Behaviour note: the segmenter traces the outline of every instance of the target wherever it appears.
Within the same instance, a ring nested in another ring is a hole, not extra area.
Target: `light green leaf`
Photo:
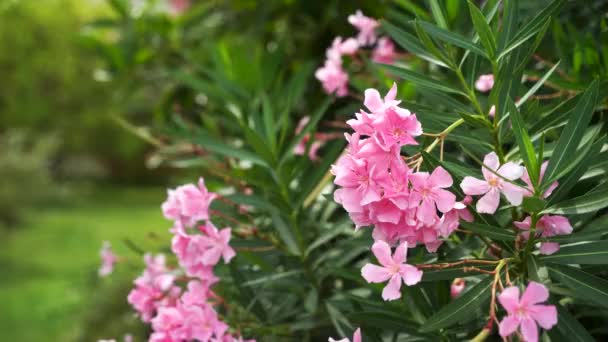
[[[553,67],[544,74],[542,78],[535,83],[528,91],[527,93],[518,100],[516,104],[518,108],[523,104],[540,89],[540,88],[553,73],[557,68],[561,61],[558,61]]]
[[[460,224],[461,227],[465,229],[478,234],[495,240],[506,241],[515,241],[515,234],[511,231],[504,228],[496,227],[488,225],[463,221]]]
[[[608,264],[608,241],[597,241],[593,242],[562,247],[561,247],[559,251],[553,254],[540,257],[545,262],[564,264],[596,264],[601,265]]]
[[[470,289],[460,297],[445,306],[427,320],[419,331],[424,332],[428,332],[448,327],[461,321],[473,319],[476,310],[484,305],[490,297],[493,280],[493,277],[487,276],[475,286]]]
[[[575,152],[579,144],[580,140],[583,136],[593,114],[595,106],[597,102],[599,81],[595,80],[589,87],[581,97],[570,116],[568,123],[563,130],[552,155],[543,179],[543,185],[548,184],[555,180],[555,175],[575,156]]]
[[[405,80],[405,81],[409,81],[423,88],[427,88],[437,90],[441,92],[448,93],[458,94],[463,96],[467,95],[461,91],[446,85],[445,82],[441,82],[428,77],[424,75],[405,68],[393,65],[383,64],[379,64],[380,67],[391,73]]]
[[[533,145],[520,113],[512,99],[508,99],[507,106],[513,127],[513,133],[519,148],[522,159],[530,177],[531,182],[534,186],[536,188],[538,184],[539,174],[540,170],[539,165]]]
[[[429,0],[431,9],[431,12],[435,21],[438,25],[440,27],[444,29],[448,29],[448,25],[442,8],[438,1],[439,0]]]
[[[577,298],[581,298],[602,306],[608,308],[608,281],[590,274],[579,269],[569,266],[554,264],[547,265],[551,276],[571,289]]]
[[[572,215],[577,214],[583,214],[593,212],[595,212],[608,206],[608,182],[601,185],[600,186],[601,191],[591,191],[584,195],[561,202],[550,207],[544,210],[543,213]]]
[[[468,2],[469,10],[475,29],[480,39],[491,60],[495,56],[496,50],[496,42],[494,36],[490,27],[485,17],[482,12],[478,9],[476,5],[469,0]]]

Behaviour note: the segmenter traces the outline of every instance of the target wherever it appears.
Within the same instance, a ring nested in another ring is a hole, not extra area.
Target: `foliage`
[[[360,325],[365,340],[483,340],[497,332],[493,325],[505,314],[496,301],[511,286],[524,286],[533,281],[545,284],[558,313],[558,324],[547,333],[552,340],[570,340],[572,330],[583,340],[604,338],[606,276],[600,266],[605,261],[606,205],[605,141],[606,67],[602,51],[583,67],[579,57],[554,59],[561,46],[579,43],[562,34],[557,18],[565,1],[524,3],[515,0],[476,2],[429,1],[429,8],[404,0],[395,2],[387,10],[380,29],[405,51],[394,63],[373,63],[364,49],[358,57],[345,57],[344,67],[349,74],[349,97],[321,97],[318,84],[310,82],[313,65],[305,59],[290,59],[289,34],[277,41],[253,33],[237,37],[211,31],[204,47],[180,46],[169,55],[153,56],[144,44],[124,46],[125,39],[161,37],[174,45],[186,41],[193,21],[204,26],[225,8],[201,5],[192,8],[192,14],[172,19],[154,13],[134,18],[122,9],[122,17],[111,25],[120,38],[117,44],[97,43],[113,56],[113,72],[125,79],[151,69],[167,81],[157,107],[155,130],[145,131],[127,122],[127,126],[158,147],[157,157],[163,162],[197,170],[223,199],[212,203],[215,224],[232,225],[235,238],[230,242],[238,254],[228,267],[220,267],[221,283],[214,289],[231,302],[223,317],[235,331],[264,341],[301,340],[319,341],[331,336],[347,336]],[[413,172],[446,169],[454,181],[449,190],[462,199],[465,179],[480,178],[482,168],[489,183],[501,180],[528,192],[522,203],[505,204],[489,212],[469,203],[476,222],[464,223],[435,251],[423,246],[408,249],[408,263],[424,270],[421,283],[402,289],[402,301],[382,302],[382,286],[367,284],[358,270],[370,260],[371,228],[351,231],[352,222],[331,198],[330,167],[343,154],[345,143],[334,139],[321,149],[319,162],[294,155],[294,146],[318,133],[339,136],[346,121],[362,106],[364,88],[387,90],[394,81],[399,83],[401,106],[415,112],[424,130],[418,145],[400,148]],[[491,151],[502,164],[524,166],[529,179],[525,183],[486,164]],[[549,214],[565,215],[574,233],[557,236],[544,234]],[[480,74],[494,74],[494,85],[488,94],[474,89]],[[457,299],[450,298],[450,281],[466,277],[466,291]],[[543,248],[556,241],[562,245],[559,251],[545,256]],[[309,115],[308,123],[296,134],[297,119]],[[556,180],[559,184],[550,196],[547,191]],[[590,39],[585,46],[606,42]],[[170,40],[172,31],[182,38]],[[140,56],[146,63],[134,63]],[[542,243],[539,254],[534,245]],[[531,237],[521,231],[529,228]]]

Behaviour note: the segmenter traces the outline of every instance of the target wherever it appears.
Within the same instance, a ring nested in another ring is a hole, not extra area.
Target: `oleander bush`
[[[140,337],[155,341],[239,341],[244,338],[265,341],[319,341],[323,340],[386,341],[511,340],[591,341],[605,339],[608,314],[607,243],[606,132],[606,19],[600,16],[603,2],[589,2],[597,11],[583,11],[575,1],[393,1],[360,12],[328,2],[326,13],[309,2],[238,2],[230,3],[186,1],[153,2],[136,10],[124,1],[114,0],[117,16],[95,22],[89,38],[107,57],[108,72],[124,82],[123,95],[129,97],[140,115],[120,117],[120,123],[157,148],[148,163],[188,168],[201,175],[184,185],[172,186],[161,209],[173,238],[157,250],[142,251],[135,240],[128,244],[145,262],[144,271],[136,278],[126,299],[148,330]],[[299,27],[299,23],[318,18],[337,26],[341,36],[324,41],[325,51],[314,53],[315,38],[326,36],[324,25]],[[108,243],[103,248],[100,275],[106,276],[133,256],[116,256]]]

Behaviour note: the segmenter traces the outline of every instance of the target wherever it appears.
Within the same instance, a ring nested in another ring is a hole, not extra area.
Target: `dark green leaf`
[[[479,276],[479,273],[473,271],[465,272],[462,267],[458,268],[434,269],[425,269],[423,272],[422,282],[434,282],[440,280],[451,280],[457,278],[463,278],[475,276]],[[496,267],[491,265],[482,265],[475,267],[485,270],[491,271]]]
[[[590,213],[591,212],[595,212],[608,206],[608,182],[600,185],[599,191],[591,191],[587,194],[558,203],[544,210],[543,213],[560,214],[565,214],[569,215]]]
[[[435,21],[438,25],[440,27],[444,29],[448,29],[447,21],[446,21],[443,9],[442,9],[440,4],[439,4],[438,0],[429,0],[431,9],[431,12]]]
[[[544,74],[542,78],[537,81],[528,91],[528,92],[517,101],[517,106],[518,108],[523,104],[540,89],[540,88],[553,73],[557,68],[561,61],[558,61],[553,67]]]
[[[485,17],[482,12],[478,9],[476,5],[469,0],[468,3],[470,15],[478,35],[490,58],[493,58],[496,52],[496,42],[494,36],[490,27]]]
[[[507,106],[513,127],[513,133],[517,142],[525,166],[528,171],[529,176],[532,183],[535,187],[538,185],[539,174],[540,170],[539,165],[533,145],[520,113],[512,99],[508,99]]]
[[[467,96],[462,92],[454,88],[448,86],[443,82],[435,80],[424,75],[407,69],[406,68],[397,66],[384,64],[380,64],[379,66],[384,69],[393,74],[405,80],[405,81],[409,81],[421,87],[426,88],[437,90],[441,92],[457,94],[464,96]]]
[[[506,241],[514,241],[516,235],[511,231],[504,228],[496,227],[488,225],[470,222],[462,221],[460,224],[461,227],[465,229],[475,233],[495,240]]]
[[[591,302],[602,306],[608,308],[608,281],[585,272],[579,269],[569,266],[554,264],[548,265],[551,276],[571,289],[576,297],[588,300]]]
[[[445,63],[433,55],[432,52],[427,51],[424,46],[420,43],[416,37],[409,33],[399,28],[388,21],[382,20],[381,22],[383,28],[391,37],[395,42],[407,51],[415,54],[421,58],[438,65],[445,67],[448,67]]]
[[[596,341],[589,333],[584,326],[581,325],[576,318],[571,315],[566,308],[559,304],[555,304],[558,314],[558,321],[556,326],[549,330],[547,332],[552,341],[583,342],[592,342]]]
[[[559,251],[553,254],[544,256],[541,259],[545,262],[549,262],[563,264],[597,264],[601,265],[608,264],[608,241],[598,241],[594,242],[561,247]]]
[[[540,198],[536,197],[524,197],[523,201],[522,206],[525,212],[530,213],[537,213],[541,211],[545,208],[547,202],[544,200]]]
[[[476,310],[484,305],[490,297],[493,281],[493,277],[487,276],[481,281],[461,296],[444,307],[426,321],[420,330],[422,332],[428,332],[444,328],[465,320],[469,320],[474,317]]]
[[[481,48],[474,44],[466,38],[454,32],[443,29],[432,24],[424,21],[419,21],[420,25],[425,32],[434,37],[462,48],[471,52],[482,56],[487,57],[487,55]]]
[[[294,255],[300,255],[300,250],[298,244],[291,228],[285,221],[278,212],[273,212],[272,214],[273,228],[277,231],[279,236],[283,242],[286,246],[289,252]]]
[[[567,125],[563,130],[555,148],[553,155],[552,155],[543,179],[543,184],[548,184],[555,180],[554,176],[568,163],[569,159],[572,159],[579,144],[580,140],[584,134],[593,114],[598,95],[598,86],[599,82],[596,79],[589,87],[581,97],[573,111]]]

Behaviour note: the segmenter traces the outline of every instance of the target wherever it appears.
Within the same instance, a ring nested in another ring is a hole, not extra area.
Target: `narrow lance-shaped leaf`
[[[409,33],[401,29],[395,25],[387,21],[383,20],[381,22],[383,28],[396,43],[406,50],[432,63],[445,67],[448,65],[439,58],[431,51],[427,51],[424,46],[420,43],[416,37]]]
[[[427,320],[421,329],[421,332],[429,332],[450,326],[461,321],[465,321],[474,318],[474,314],[477,309],[485,304],[490,297],[493,281],[493,277],[486,277],[476,285],[470,289],[460,297],[445,306],[434,315]]]
[[[511,231],[503,228],[482,224],[463,221],[460,224],[461,227],[465,229],[483,236],[488,237],[495,240],[506,241],[511,241],[515,240],[515,234]]]
[[[409,81],[423,88],[427,88],[437,90],[441,92],[448,93],[458,94],[463,96],[467,95],[461,91],[451,87],[442,82],[435,80],[424,75],[407,69],[403,67],[385,64],[380,64],[379,66],[384,69],[393,74],[407,81]]]
[[[447,21],[445,17],[444,12],[439,3],[438,0],[429,0],[431,9],[431,12],[435,21],[438,25],[440,27],[444,29],[448,29],[448,26]]]
[[[537,160],[533,145],[522,118],[515,104],[512,99],[508,99],[507,108],[510,114],[513,127],[513,133],[519,148],[522,159],[527,170],[531,181],[535,188],[537,187],[538,183],[540,169],[538,160]]]
[[[547,331],[548,334],[552,341],[583,342],[592,342],[596,341],[589,333],[586,328],[571,315],[566,308],[559,304],[555,304],[558,312],[558,321],[555,327]]]
[[[420,26],[430,35],[436,38],[464,49],[482,56],[487,57],[487,54],[479,47],[461,35],[454,32],[445,30],[427,22],[419,21]]]
[[[556,253],[542,257],[541,259],[546,262],[565,264],[597,264],[601,265],[608,264],[608,241],[597,241],[594,242],[563,247]]]
[[[491,59],[495,56],[496,50],[496,42],[493,33],[482,12],[478,9],[476,5],[469,0],[468,2],[469,10],[473,24],[482,43],[488,54]]]
[[[608,182],[599,185],[598,191],[591,191],[587,194],[558,203],[544,210],[543,213],[562,214],[570,215],[579,214],[587,214],[585,213],[595,212],[608,206]]]
[[[569,160],[573,158],[579,143],[585,132],[585,130],[591,119],[597,101],[598,93],[598,87],[599,83],[596,79],[589,87],[581,97],[571,114],[568,123],[562,132],[553,153],[543,179],[543,185],[550,184],[559,170],[567,164]]]
[[[585,299],[591,302],[602,306],[608,308],[608,281],[590,274],[579,269],[569,266],[554,264],[549,264],[548,266],[551,276],[571,289],[575,297]]]
[[[558,61],[551,69],[544,74],[542,78],[535,83],[529,90],[526,94],[519,99],[516,104],[518,108],[523,104],[540,89],[540,88],[553,73],[556,70],[560,63],[560,61]]]

